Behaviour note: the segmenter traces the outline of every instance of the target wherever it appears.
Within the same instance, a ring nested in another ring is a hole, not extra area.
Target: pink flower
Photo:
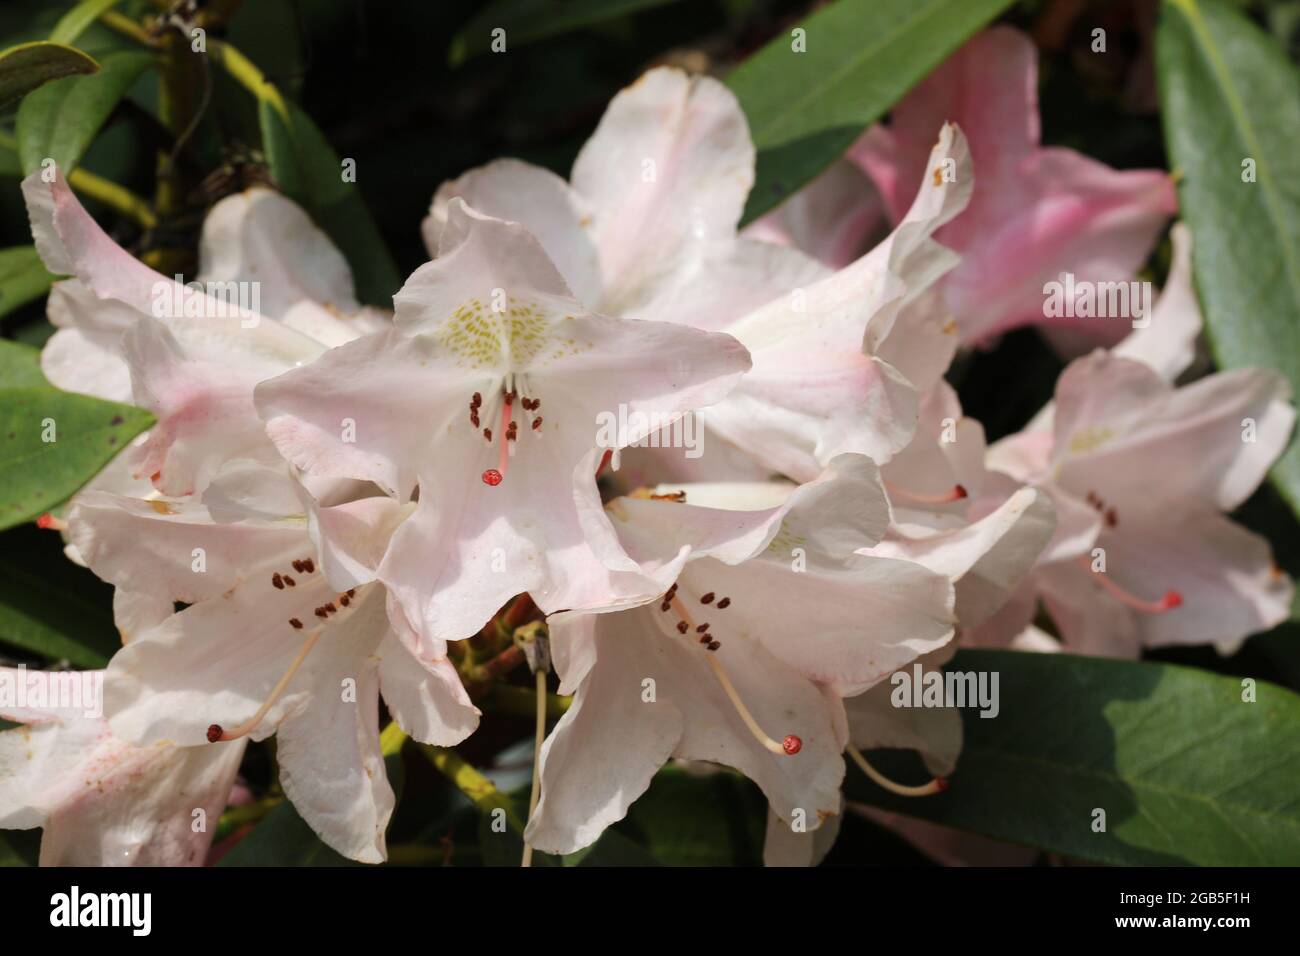
[[[1143,263],[1177,204],[1169,175],[1159,170],[1117,171],[1070,149],[1042,146],[1038,113],[1036,52],[1030,38],[1012,28],[999,25],[974,37],[893,108],[888,125],[872,127],[851,149],[845,161],[750,230],[756,237],[793,242],[837,268],[855,256],[875,228],[863,185],[846,167],[854,164],[873,181],[890,221],[900,221],[919,185],[930,175],[926,159],[935,135],[945,122],[957,123],[967,136],[978,182],[965,212],[935,233],[935,240],[962,255],[962,262],[940,282],[949,309],[957,318],[963,343],[980,343],[1015,327],[1051,321],[1068,324],[1099,341],[1113,342],[1129,330],[1129,320],[1045,319],[1043,286],[1067,272],[1087,282],[1128,281]],[[856,236],[845,234],[845,222],[857,226]],[[819,218],[820,230],[805,225],[809,218]]]

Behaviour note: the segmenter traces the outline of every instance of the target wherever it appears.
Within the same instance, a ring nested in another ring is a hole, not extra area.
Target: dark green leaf
[[[743,218],[750,222],[784,200],[841,156],[852,142],[960,44],[1010,4],[1012,0],[840,0],[797,22],[736,69],[727,80],[744,108],[758,152],[757,178]],[[806,52],[794,52],[792,29],[805,30]]]
[[[504,30],[505,51],[517,46],[521,46],[652,8],[664,6],[680,0],[495,0],[480,11],[454,37],[449,49],[449,62],[454,66],[492,49],[495,29]]]
[[[45,294],[54,280],[46,270],[34,246],[28,245],[0,249],[0,318]]]
[[[360,865],[339,854],[324,844],[287,800],[270,812],[219,861],[218,866],[306,866],[319,867]]]
[[[39,855],[39,847],[42,831],[38,828],[24,830],[0,830],[0,867],[21,867],[36,866]]]
[[[77,667],[102,668],[121,643],[111,612],[112,587],[96,578],[90,571],[68,560],[58,534],[29,525],[0,533],[0,644],[19,649],[51,663],[65,660]]]
[[[1136,865],[1294,865],[1300,848],[1300,696],[1264,681],[1255,685],[1256,702],[1244,702],[1242,680],[1174,665],[1003,651],[961,651],[947,670],[998,673],[1000,710],[994,719],[980,718],[978,708],[964,710],[965,744],[947,793],[923,798],[893,798],[850,767],[846,788],[848,796],[953,827],[1102,863]],[[881,758],[881,768],[911,781],[923,771]],[[1105,832],[1094,832],[1097,809],[1105,810]]]
[[[289,127],[271,102],[262,99],[259,103],[259,119],[267,161],[273,176],[282,190],[306,209],[341,250],[352,267],[360,300],[371,305],[391,307],[391,298],[401,285],[401,279],[355,183],[344,182],[340,159],[308,116],[292,104],[287,104]]]
[[[0,109],[16,101],[45,83],[65,76],[94,73],[100,68],[92,57],[73,47],[42,41],[13,46],[0,53]]]
[[[69,498],[154,420],[152,416],[141,409],[46,387],[25,387],[0,390],[0,530],[30,520]]]
[[[19,154],[24,173],[28,174],[41,168],[44,159],[51,158],[65,175],[71,172],[118,103],[141,74],[154,60],[150,54],[138,52],[118,52],[105,55],[98,74],[64,78],[47,84],[24,99],[18,111],[16,129]]]
[[[1300,174],[1300,155],[1295,140],[1300,124],[1300,75],[1275,42],[1240,13],[1212,0],[1172,0],[1163,5],[1157,35],[1158,66],[1167,148],[1180,174],[1180,206],[1193,234],[1194,275],[1211,343],[1219,363],[1225,367],[1266,366],[1280,370],[1300,394]],[[1272,475],[1294,510],[1300,515],[1300,442],[1293,441]],[[1246,182],[1248,163],[1254,162],[1254,182]]]
[[[48,386],[49,384],[41,372],[39,362],[40,352],[35,348],[6,340],[0,340],[0,389],[18,388],[32,386]]]

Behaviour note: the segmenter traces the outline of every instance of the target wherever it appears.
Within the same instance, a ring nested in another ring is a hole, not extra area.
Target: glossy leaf
[[[53,283],[53,277],[46,270],[34,246],[28,245],[0,249],[0,318],[45,294]]]
[[[1162,8],[1157,37],[1158,67],[1167,147],[1180,178],[1180,208],[1193,233],[1193,270],[1211,344],[1219,363],[1225,367],[1268,366],[1285,373],[1296,393],[1300,393],[1300,176],[1300,155],[1295,142],[1300,123],[1300,73],[1273,39],[1238,12],[1214,0],[1170,0]],[[1294,440],[1272,475],[1294,510],[1300,515],[1300,443]]]
[[[998,714],[990,720],[971,707],[963,710],[965,743],[948,792],[923,798],[899,798],[886,793],[851,766],[845,787],[850,797],[946,825],[1095,862],[1125,865],[1292,865],[1300,856],[1300,696],[1262,680],[1254,685],[1255,702],[1244,702],[1242,680],[1175,665],[1007,651],[962,651],[946,670],[998,674]],[[923,776],[917,761],[879,759],[879,767],[909,782]]]
[[[77,74],[93,74],[100,68],[97,62],[84,52],[65,45],[43,41],[17,45],[0,52],[0,109],[11,104],[49,81]]]
[[[0,530],[30,520],[69,498],[154,420],[151,415],[140,409],[48,387],[25,387],[0,390]]]
[[[24,99],[18,111],[16,130],[19,155],[24,173],[28,174],[40,168],[45,159],[53,159],[64,175],[71,172],[121,99],[153,60],[151,54],[136,52],[114,52],[103,57],[99,73],[88,76],[67,77],[47,84]]]
[[[743,63],[726,80],[745,110],[758,151],[757,179],[745,212],[745,221],[753,220],[784,200],[832,163],[870,124],[884,115],[903,95],[969,37],[1010,4],[1011,0],[840,0],[798,21]],[[798,52],[796,30],[803,30],[804,52]]]

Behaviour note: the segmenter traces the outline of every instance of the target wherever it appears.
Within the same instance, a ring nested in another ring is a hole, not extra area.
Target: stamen
[[[210,743],[236,739],[244,736],[253,730],[273,707],[303,663],[311,650],[324,632],[328,625],[322,624],[309,633],[288,668],[252,717],[230,730],[225,730],[219,723],[210,725],[207,732],[207,738]],[[331,601],[320,607],[315,609],[315,614],[323,619],[339,611]],[[289,619],[289,624],[296,629],[302,629],[302,623],[297,617]],[[305,563],[311,565],[309,558]]]
[[[1093,575],[1094,580],[1122,604],[1143,613],[1158,614],[1177,608],[1183,604],[1183,598],[1180,592],[1172,589],[1167,591],[1158,601],[1145,601],[1133,595],[1108,577],[1105,572],[1094,571],[1087,557],[1082,555],[1076,560]]]
[[[936,777],[926,784],[919,786],[909,786],[896,783],[883,775],[871,765],[854,745],[848,743],[846,750],[852,759],[867,776],[884,789],[901,796],[914,797],[926,796],[946,791],[949,787],[946,778]]]
[[[962,484],[956,484],[948,491],[938,495],[921,493],[901,488],[889,482],[884,482],[885,488],[892,497],[904,497],[923,504],[945,504],[968,498],[968,493]]]
[[[323,632],[325,627],[318,627],[309,634],[289,667],[263,703],[251,718],[230,730],[224,730],[218,723],[208,727],[207,738],[211,744],[221,740],[233,740],[244,736],[254,729],[279,698],[308,655]]]
[[[35,522],[38,528],[45,530],[65,531],[68,525],[65,520],[58,518],[48,512],[40,515]]]
[[[802,740],[797,735],[786,735],[780,744],[766,734],[747,708],[716,655],[710,652],[705,657],[724,691],[749,731],[764,748],[779,756],[792,756],[802,749]],[[693,621],[679,598],[674,596],[670,598],[673,607],[681,618],[678,629],[682,633],[695,626]],[[706,648],[715,652],[721,643],[713,640]]]

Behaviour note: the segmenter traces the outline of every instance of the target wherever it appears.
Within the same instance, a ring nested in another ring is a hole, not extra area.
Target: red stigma
[[[953,491],[954,500],[964,499],[968,497],[968,492],[962,484],[955,484]]]
[[[612,450],[605,450],[595,472],[597,478],[612,460]]]
[[[799,753],[802,748],[802,739],[795,735],[787,735],[784,739],[782,745],[784,750],[787,755],[794,755]]]
[[[37,518],[35,523],[38,528],[47,530],[55,527],[55,518],[47,512],[42,514]]]
[[[939,792],[945,792],[950,788],[950,783],[946,777],[935,777],[934,782],[936,787]]]
[[[488,469],[483,472],[481,477],[483,482],[488,485],[494,487],[500,485],[503,480],[503,476],[499,470],[495,469]]]
[[[213,723],[207,730],[206,735],[209,743],[214,743],[219,741],[222,737],[224,732],[222,727],[218,724]]]
[[[1169,590],[1163,596],[1160,603],[1163,610],[1170,610],[1179,607],[1184,603],[1181,593],[1175,590]]]

